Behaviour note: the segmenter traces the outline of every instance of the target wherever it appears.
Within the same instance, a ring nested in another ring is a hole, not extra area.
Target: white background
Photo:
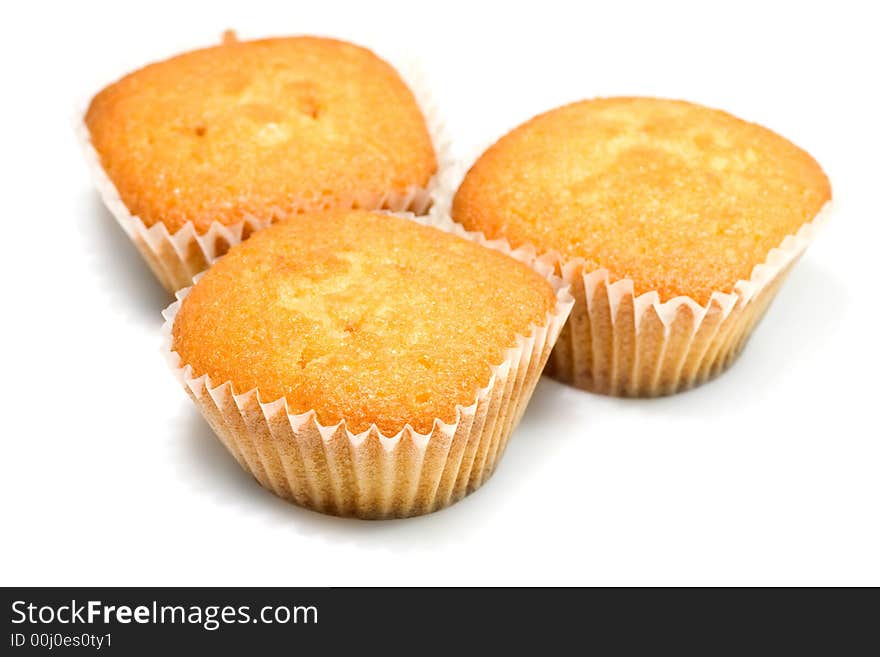
[[[2,442],[0,584],[250,584],[257,585],[428,584],[733,584],[880,584],[880,433],[877,429],[878,381],[878,163],[878,19],[855,4],[695,3],[510,4],[290,2],[57,3],[4,3],[0,9],[3,99],[0,108],[3,202]],[[813,153],[832,179],[838,212],[794,272],[738,363],[717,381],[673,398],[636,401],[595,397],[544,379],[495,476],[483,489],[446,511],[412,520],[371,523],[327,517],[288,505],[259,488],[224,451],[169,373],[159,351],[160,311],[169,301],[95,194],[71,130],[72,109],[105,83],[149,61],[213,42],[230,26],[246,38],[299,32],[340,36],[372,47],[388,57],[418,57],[427,72],[461,157],[539,111],[586,96],[627,94],[679,97],[719,107],[771,127]]]

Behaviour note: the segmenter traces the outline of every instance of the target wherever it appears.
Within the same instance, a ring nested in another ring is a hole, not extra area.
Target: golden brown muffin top
[[[183,301],[172,328],[173,348],[180,355],[182,365],[192,365],[196,377],[208,373],[214,386],[229,380],[238,394],[257,387],[264,403],[285,397],[294,415],[315,408],[319,421],[328,426],[345,419],[349,430],[360,433],[375,423],[385,435],[394,435],[408,423],[421,434],[431,431],[435,417],[452,423],[456,404],[471,405],[479,388],[488,385],[491,366],[502,363],[505,349],[515,345],[515,335],[528,333],[531,324],[543,324],[556,299],[552,286],[530,267],[508,256],[453,235],[398,217],[362,211],[311,213],[277,223],[234,247],[195,284]]]
[[[738,279],[749,279],[754,266],[765,261],[769,251],[811,219],[831,197],[830,184],[820,167],[808,154],[775,133],[722,112],[685,102],[646,98],[609,98],[578,102],[540,115],[512,131],[487,150],[468,172],[454,199],[453,218],[469,229],[482,231],[491,237],[506,236],[513,246],[531,243],[541,250],[554,250],[566,257],[584,257],[589,269],[607,268],[612,280],[633,279],[636,294],[657,290],[663,301],[683,294],[705,304],[713,291],[731,292]]]
[[[259,218],[271,218],[274,212],[351,204],[350,195],[401,192],[412,186],[425,186],[436,169],[436,159],[425,120],[411,91],[391,66],[366,49],[340,41],[309,36],[229,43],[180,55],[136,71],[101,91],[92,101],[84,119],[101,162],[128,209],[149,226],[161,221],[173,233],[191,219],[200,234],[215,220],[225,224],[236,223],[249,214]]]

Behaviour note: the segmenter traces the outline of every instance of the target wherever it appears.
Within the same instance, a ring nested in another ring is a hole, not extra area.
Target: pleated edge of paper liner
[[[354,449],[373,436],[377,438],[385,453],[391,453],[409,437],[413,445],[424,454],[435,435],[442,434],[451,441],[463,421],[473,422],[481,402],[491,402],[494,388],[500,379],[505,386],[518,385],[508,374],[515,365],[522,377],[515,392],[500,399],[492,417],[492,429],[501,421],[501,431],[496,438],[499,442],[492,455],[492,462],[484,461],[483,465],[491,471],[469,472],[469,479],[457,486],[459,492],[443,500],[412,500],[411,509],[386,509],[378,513],[361,513],[356,502],[350,501],[343,510],[322,508],[295,500],[290,501],[320,512],[368,519],[407,517],[436,511],[452,504],[478,488],[489,478],[530,399],[545,364],[574,304],[568,285],[556,275],[554,266],[529,248],[511,249],[505,240],[486,240],[480,233],[469,233],[450,220],[434,215],[417,216],[410,213],[388,213],[448,232],[506,254],[529,266],[543,276],[552,286],[556,296],[555,308],[547,314],[544,323],[531,325],[525,334],[517,334],[514,346],[506,348],[502,362],[492,367],[488,384],[476,391],[474,402],[466,406],[457,403],[452,424],[435,417],[431,432],[422,435],[407,424],[394,435],[386,436],[374,425],[357,435],[347,429],[344,419],[333,426],[319,423],[315,409],[291,415],[285,398],[264,402],[257,387],[237,394],[230,380],[215,384],[207,374],[196,377],[190,364],[184,364],[172,347],[172,328],[178,312],[191,287],[176,291],[176,301],[163,311],[162,351],[174,376],[190,393],[200,410],[204,413],[198,394],[204,389],[213,400],[225,390],[234,401],[239,413],[243,415],[245,406],[256,401],[267,423],[279,413],[286,413],[294,436],[305,428],[315,427],[325,444],[343,434]],[[489,426],[490,409],[486,408],[479,431]],[[469,426],[463,439],[466,446],[471,443],[474,426]],[[236,457],[242,466],[259,480],[252,467]],[[375,469],[377,463],[367,463],[360,466],[366,470]],[[282,497],[279,493],[260,481],[261,485]],[[435,498],[440,485],[439,475],[434,493]],[[471,479],[475,473],[480,478],[474,483]],[[227,441],[218,435],[224,446]],[[509,391],[499,389],[498,395]],[[197,282],[204,272],[195,277]]]
[[[104,204],[139,250],[155,275],[170,293],[191,284],[196,273],[190,274],[193,269],[204,270],[232,246],[274,222],[297,213],[299,208],[273,208],[270,217],[258,217],[248,213],[241,221],[227,225],[215,220],[201,235],[190,220],[172,234],[161,220],[148,228],[140,217],[131,213],[122,200],[117,189],[107,174],[93,145],[85,121],[85,113],[96,92],[74,104],[71,120],[74,132],[90,172],[90,176]],[[413,94],[425,120],[437,161],[437,170],[426,186],[411,186],[400,192],[388,192],[377,198],[374,193],[354,193],[341,207],[425,214],[437,202],[441,182],[455,163],[451,148],[452,142],[422,64],[417,58],[402,59],[398,62],[388,59],[371,46],[363,46],[393,67]],[[319,204],[311,206],[306,201],[306,209],[320,209]],[[206,262],[205,267],[196,267],[193,262]]]
[[[633,280],[628,278],[611,281],[610,272],[604,268],[588,270],[584,258],[567,257],[553,250],[543,252],[541,258],[544,262],[553,263],[557,273],[570,285],[576,275],[582,274],[589,301],[598,284],[604,283],[608,291],[609,304],[613,318],[623,297],[632,296],[636,313],[635,322],[637,331],[641,319],[648,308],[653,308],[667,330],[682,305],[688,306],[693,312],[698,324],[713,305],[720,307],[725,319],[740,300],[745,304],[773,281],[780,272],[802,255],[817,234],[828,222],[836,204],[830,199],[820,209],[813,219],[802,224],[796,233],[787,234],[777,246],[770,249],[764,261],[754,266],[748,279],[740,279],[733,286],[731,292],[713,291],[705,305],[686,295],[674,297],[661,303],[658,291],[647,291],[635,297]],[[451,207],[455,194],[471,165],[456,162],[441,177],[436,202],[429,213],[451,217]],[[472,162],[474,164],[485,149]]]
[[[554,252],[551,257],[559,264],[563,279],[569,282],[581,272],[588,299],[592,299],[597,285],[606,284],[612,316],[616,315],[617,308],[624,297],[632,296],[636,314],[636,327],[647,308],[653,308],[667,329],[674,320],[681,306],[687,306],[692,310],[698,325],[713,304],[722,309],[722,318],[726,318],[739,302],[746,303],[755,297],[775,279],[786,267],[802,255],[820,229],[826,224],[833,209],[833,201],[827,201],[811,221],[803,223],[796,233],[786,235],[778,246],[771,248],[763,262],[755,265],[748,279],[740,279],[735,283],[731,292],[713,291],[705,305],[699,303],[691,297],[685,295],[674,297],[661,303],[658,291],[650,291],[634,296],[634,282],[628,278],[611,281],[609,271],[603,268],[585,271],[585,261],[581,258],[565,258]]]

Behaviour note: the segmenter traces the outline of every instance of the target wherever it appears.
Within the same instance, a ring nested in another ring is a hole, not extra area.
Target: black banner
[[[333,651],[360,641],[367,652],[417,653],[446,646],[469,653],[478,645],[541,645],[543,655],[604,645],[626,653],[634,649],[693,648],[711,654],[722,648],[764,652],[769,650],[789,652],[797,644],[849,655],[874,624],[878,608],[876,591],[813,590],[605,589],[465,589],[153,588],[15,588],[3,590],[5,627],[3,654],[107,654],[134,655],[219,650],[224,654],[261,654],[265,652]]]

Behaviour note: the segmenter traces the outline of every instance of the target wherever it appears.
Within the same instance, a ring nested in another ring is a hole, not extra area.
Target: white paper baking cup
[[[556,292],[557,302],[542,324],[531,326],[505,353],[503,360],[492,368],[487,385],[476,392],[473,404],[456,407],[454,422],[448,424],[436,418],[431,433],[421,434],[408,425],[392,437],[384,435],[376,426],[356,435],[348,430],[344,421],[332,426],[321,425],[314,410],[294,415],[290,413],[285,399],[263,400],[257,389],[235,392],[230,382],[212,381],[207,375],[197,376],[172,348],[172,329],[179,307],[191,288],[177,292],[177,301],[164,311],[163,350],[173,371],[226,448],[261,485],[286,500],[325,513],[369,519],[405,517],[428,513],[448,506],[481,486],[490,477],[503,453],[511,433],[519,421],[574,302],[565,283],[554,274],[553,265],[537,257],[532,249],[511,250],[504,241],[487,241],[477,234],[468,238],[505,253],[530,266],[547,278]],[[410,217],[421,224],[445,227],[464,237],[464,229],[441,217]]]
[[[829,200],[812,221],[803,224],[796,234],[786,236],[778,246],[770,250],[764,262],[754,267],[748,280],[737,281],[732,292],[713,292],[705,305],[687,296],[679,296],[661,303],[658,292],[650,291],[636,296],[632,279],[611,280],[607,269],[589,269],[583,259],[565,257],[555,252],[544,253],[542,260],[553,264],[557,274],[570,286],[575,305],[549,359],[546,373],[563,382],[591,392],[618,396],[651,397],[671,394],[691,388],[718,375],[734,362],[791,269],[832,213],[833,203]],[[431,213],[443,216],[450,212],[452,200],[469,168],[457,162],[444,171]]]
[[[548,374],[582,389],[605,394],[625,396],[658,396],[682,391],[704,382],[721,373],[735,361],[787,275],[829,216],[832,206],[828,202],[813,221],[804,224],[796,234],[785,237],[779,246],[771,250],[764,262],[755,266],[749,279],[737,281],[731,293],[713,292],[705,306],[684,295],[661,303],[656,290],[635,296],[632,279],[611,281],[607,269],[587,270],[582,259],[564,259],[554,256],[563,279],[570,284],[575,306],[550,359]]]
[[[75,108],[74,128],[90,170],[93,181],[105,205],[133,241],[154,274],[169,292],[191,285],[195,275],[206,269],[232,246],[241,242],[251,234],[278,220],[305,210],[318,210],[329,206],[316,194],[314,201],[304,200],[302,207],[274,208],[269,216],[246,215],[240,222],[227,225],[215,221],[200,235],[190,221],[171,234],[161,220],[148,228],[139,216],[130,213],[103,167],[93,146],[84,118],[91,96]],[[424,214],[433,204],[438,187],[438,182],[452,163],[451,143],[421,64],[414,60],[404,60],[399,63],[390,62],[413,93],[423,113],[434,147],[438,170],[426,187],[412,186],[401,192],[371,193],[354,193],[348,199],[333,201],[333,207],[384,210]]]

